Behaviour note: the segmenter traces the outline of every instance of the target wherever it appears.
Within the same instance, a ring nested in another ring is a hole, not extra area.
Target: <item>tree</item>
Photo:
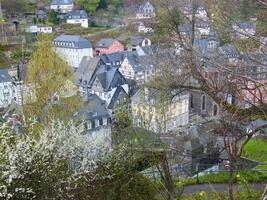
[[[48,22],[55,24],[58,24],[59,20],[57,12],[53,10],[50,10],[48,13]]]
[[[91,14],[94,14],[99,6],[100,6],[100,1],[102,0],[77,0],[77,4],[83,8],[84,9]]]
[[[59,57],[52,47],[52,41],[50,36],[39,36],[37,42],[37,47],[30,60],[28,69],[27,78],[27,83],[31,91],[27,96],[25,107],[25,114],[29,117],[35,117],[39,120],[43,122],[47,122],[55,117],[59,119],[66,120],[72,117],[73,113],[76,112],[79,107],[79,99],[76,94],[76,87],[73,81],[74,80],[73,73],[69,66]]]
[[[256,78],[256,74],[247,74],[244,69],[251,66],[245,62],[240,61],[234,64],[226,62],[219,58],[219,54],[206,54],[195,46],[196,42],[201,39],[197,34],[196,25],[199,21],[197,14],[198,4],[202,5],[203,1],[193,0],[191,3],[192,8],[191,17],[183,12],[184,3],[175,1],[159,1],[156,32],[160,36],[157,39],[162,47],[173,47],[175,44],[183,49],[182,53],[174,53],[170,60],[172,61],[170,67],[160,68],[151,82],[146,86],[163,91],[169,90],[173,92],[174,96],[186,91],[191,92],[196,91],[207,95],[219,106],[222,113],[229,117],[230,121],[240,125],[249,124],[252,120],[259,119],[266,120],[267,106],[263,96],[266,91],[266,83],[262,82]],[[205,3],[210,6],[208,12],[211,17],[211,22],[213,27],[220,37],[227,37],[228,42],[236,46],[236,42],[232,38],[233,31],[231,28],[233,22],[239,20],[240,6],[240,1],[220,1],[206,0]],[[238,153],[233,152],[229,153],[229,161],[233,164],[242,151],[242,147],[247,143],[255,132],[254,131],[249,134],[244,132],[241,136],[247,138],[239,143],[241,151],[236,148]],[[243,49],[238,48],[237,51],[240,55],[248,58],[257,65],[266,68],[266,63],[262,62],[257,55]],[[189,27],[188,33],[185,37],[178,27],[179,23],[176,15],[171,11],[175,9],[181,9],[180,13],[184,21]],[[249,38],[261,44],[261,36],[255,36],[247,34]],[[229,198],[233,200],[232,185],[229,181]],[[234,103],[229,102],[229,97],[234,97],[237,101]],[[262,52],[261,56],[266,56],[266,52],[261,49],[257,52]],[[239,131],[232,131],[237,139]],[[257,130],[263,129],[266,126],[259,126]],[[266,5],[260,4],[261,9],[264,9]],[[256,16],[263,14],[257,11]],[[223,148],[229,148],[226,144]],[[169,65],[167,61],[165,65]],[[231,148],[234,148],[230,143]]]

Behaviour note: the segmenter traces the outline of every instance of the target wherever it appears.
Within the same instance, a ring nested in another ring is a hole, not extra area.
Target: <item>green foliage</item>
[[[248,182],[263,182],[267,180],[267,171],[241,171],[235,174],[239,174],[240,177]],[[229,179],[229,173],[227,172],[221,172],[215,174],[215,173],[202,176],[199,177],[199,182],[202,183],[208,183],[206,184],[213,183],[228,183]],[[184,186],[188,185],[192,185],[197,184],[197,179],[195,178],[192,178],[188,179],[183,179],[181,180],[176,182],[176,186],[180,184]],[[238,182],[240,180],[236,178],[234,182]]]
[[[31,91],[32,93],[26,96],[25,114],[29,117],[35,117],[44,123],[56,118],[66,121],[70,118],[73,113],[76,112],[79,107],[79,102],[78,98],[76,94],[76,87],[74,83],[74,79],[72,71],[65,61],[60,58],[52,48],[52,43],[51,36],[39,36],[37,43],[37,47],[32,56],[29,63],[27,78],[28,83],[32,86]]]
[[[48,15],[48,22],[52,23],[53,24],[58,24],[59,22],[58,13],[57,12],[53,10],[49,10]]]

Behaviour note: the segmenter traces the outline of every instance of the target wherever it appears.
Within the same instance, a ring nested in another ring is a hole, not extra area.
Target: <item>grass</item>
[[[249,141],[248,144],[245,145],[244,149],[243,156],[248,158],[254,160],[258,161],[263,162],[267,161],[267,141],[262,139],[253,139]]]
[[[182,200],[229,200],[229,198],[228,193],[207,192],[208,193],[202,192],[201,191],[199,192],[194,194],[188,195],[184,195],[182,196]],[[235,199],[238,200],[250,200],[259,199],[262,193],[254,191],[249,191],[243,190],[245,191],[236,192],[235,195]]]
[[[258,171],[243,171],[238,173],[240,177],[234,181],[237,182],[241,179],[243,179],[249,182],[263,182],[267,180],[267,170],[266,172]],[[213,174],[215,173],[202,176],[199,177],[199,183],[203,184],[216,183],[227,183],[229,180],[229,173],[227,172],[219,172],[221,173]],[[177,180],[176,184],[177,186],[181,185],[184,186],[198,184],[197,182],[197,178],[190,178],[188,179],[182,179],[179,183]]]
[[[64,34],[68,34],[72,35],[73,34],[77,34],[81,35],[86,36],[100,32],[105,31],[109,29],[108,27],[87,27],[89,28],[80,27],[79,25],[63,24],[62,27],[64,30]]]

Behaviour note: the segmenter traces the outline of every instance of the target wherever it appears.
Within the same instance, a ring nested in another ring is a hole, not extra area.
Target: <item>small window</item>
[[[201,100],[201,110],[204,111],[206,110],[206,96],[204,95],[202,95]]]

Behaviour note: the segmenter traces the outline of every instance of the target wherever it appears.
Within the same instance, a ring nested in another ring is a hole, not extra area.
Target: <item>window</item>
[[[201,97],[201,110],[204,111],[206,110],[206,97],[207,96],[203,95]]]
[[[218,107],[215,103],[213,106],[213,116],[217,116],[218,114]]]
[[[189,99],[190,110],[191,109],[195,108],[194,107],[194,98],[192,94],[190,94]]]

